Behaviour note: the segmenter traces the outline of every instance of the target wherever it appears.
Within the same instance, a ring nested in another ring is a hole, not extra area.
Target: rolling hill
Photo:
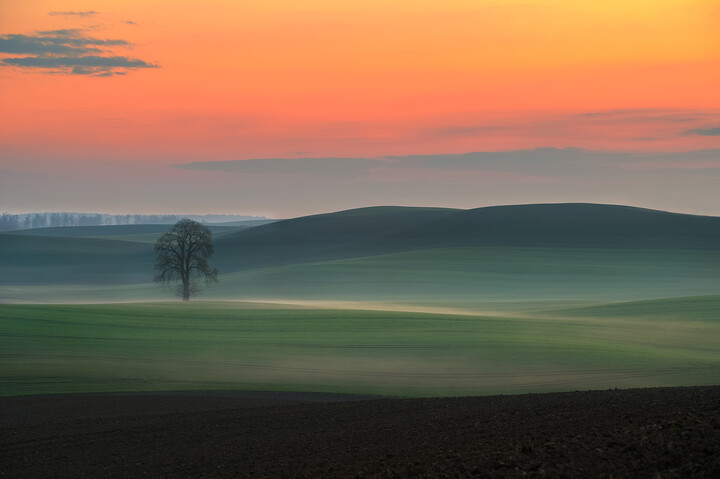
[[[403,244],[413,248],[460,246],[516,246],[539,247],[690,249],[720,250],[720,218],[673,213],[625,206],[589,204],[533,204],[489,207],[462,211],[417,227],[405,229],[384,240],[389,243]]]
[[[424,302],[451,307],[479,301],[532,301],[553,299],[606,301],[716,294],[720,291],[720,252],[681,250],[526,247],[456,247],[430,249],[337,260],[289,264],[227,273],[203,297],[222,299],[242,298],[271,300],[275,298],[310,300],[314,299],[356,301]]]
[[[720,250],[720,218],[679,214],[622,206],[586,204],[545,204],[490,207],[466,210],[386,207],[365,208],[287,220],[227,235],[216,242],[217,254],[226,262],[242,269],[258,266],[357,257],[424,249],[451,247],[504,246],[584,248],[631,248]]]
[[[720,218],[678,214],[623,206],[586,204],[549,204],[489,207],[467,210],[440,208],[371,207],[279,221],[245,229],[216,228],[215,255],[211,261],[219,267],[221,283],[207,291],[207,297],[220,299],[273,298],[457,302],[486,300],[551,299],[636,299],[717,293],[720,289]],[[140,226],[145,229],[85,230],[64,227],[63,237],[45,235],[0,234],[0,283],[7,286],[54,285],[60,289],[72,284],[103,285],[117,285],[118,298],[133,299],[141,285],[153,281],[153,256],[150,226]]]
[[[154,261],[152,244],[110,239],[41,236],[12,234],[1,234],[0,239],[0,285],[93,284],[123,284],[142,283],[152,280],[152,273],[147,272],[148,267],[152,268]]]
[[[461,210],[438,208],[387,207],[371,207],[285,220],[226,235],[215,242],[217,260],[228,266],[234,271],[267,266],[375,255],[391,251],[403,251],[399,244],[392,247],[385,246],[382,239],[390,233],[398,233],[406,229],[420,227],[425,224]]]

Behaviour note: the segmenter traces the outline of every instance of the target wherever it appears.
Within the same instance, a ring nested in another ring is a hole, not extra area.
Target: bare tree
[[[217,282],[217,269],[209,266],[207,260],[213,255],[212,233],[209,228],[195,221],[188,219],[184,219],[177,222],[168,233],[163,234],[155,243],[156,261],[155,267],[157,272],[155,278],[156,282],[166,285],[174,285],[175,292],[185,301],[189,300],[191,295],[196,293],[200,290],[199,279],[203,279],[206,284]]]

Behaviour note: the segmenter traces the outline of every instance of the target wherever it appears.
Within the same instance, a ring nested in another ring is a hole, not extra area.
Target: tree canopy
[[[157,241],[155,245],[156,261],[155,266],[156,272],[155,281],[164,285],[171,286],[183,300],[188,300],[201,289],[199,281],[203,281],[207,284],[217,282],[217,268],[212,267],[207,263],[214,251],[212,240],[212,233],[209,228],[195,221],[188,219],[184,219],[177,222],[168,233],[163,234]]]

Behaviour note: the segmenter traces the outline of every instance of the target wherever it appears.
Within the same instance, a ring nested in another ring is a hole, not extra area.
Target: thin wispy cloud
[[[3,61],[8,64],[24,67],[55,68],[98,68],[102,69],[123,68],[154,68],[155,66],[141,60],[128,58],[121,56],[99,56],[88,55],[79,57],[31,57],[4,59]]]
[[[99,53],[104,52],[98,46],[125,46],[129,45],[128,41],[116,39],[101,39],[82,37],[82,30],[72,29],[60,30],[39,32],[35,35],[11,34],[0,36],[0,52],[4,53],[33,55],[42,56],[59,55],[78,56],[89,53]]]
[[[47,13],[51,16],[74,16],[85,17],[99,14],[100,13],[95,11],[89,10],[91,11],[52,11]]]
[[[257,204],[289,209],[309,200],[317,212],[358,206],[391,204],[466,207],[488,204],[554,202],[612,202],[672,210],[716,212],[717,209],[700,208],[703,204],[714,208],[720,176],[720,149],[677,152],[609,151],[574,148],[537,148],[523,150],[475,152],[471,153],[343,158],[285,158],[195,162],[177,166],[179,175],[212,185],[224,185],[229,196],[236,195],[243,204],[255,200]]]
[[[614,150],[649,149],[641,145],[653,143],[656,150],[676,151],[701,147],[715,147],[711,140],[718,137],[715,130],[694,130],[716,124],[720,116],[720,110],[666,109],[648,109],[619,109],[615,110],[577,113],[550,113],[522,115],[496,113],[490,114],[470,114],[453,117],[449,116],[417,122],[402,132],[400,127],[395,129],[418,142],[441,141],[449,146],[462,143],[464,147],[473,148],[478,146],[500,150],[512,145],[532,147],[559,144],[578,147],[606,148],[610,141]],[[519,138],[524,138],[522,145],[516,142]]]
[[[354,176],[368,173],[374,167],[383,163],[376,159],[362,158],[325,157],[327,158],[298,158],[294,159],[276,158],[252,159],[246,160],[212,161],[195,162],[176,166],[183,169],[216,171],[228,173],[252,173],[257,174],[280,173],[284,175],[321,175],[325,177],[340,177],[349,175]]]
[[[273,158],[223,161],[206,161],[175,165],[182,169],[212,171],[236,174],[280,175],[284,177],[291,175],[311,176],[318,178],[374,178],[391,176],[395,178],[416,179],[420,176],[431,182],[445,181],[439,172],[455,172],[461,175],[450,175],[454,179],[465,177],[470,178],[476,173],[487,179],[522,174],[533,180],[544,179],[566,179],[593,176],[600,178],[611,177],[620,171],[681,170],[716,169],[720,164],[720,150],[709,150],[675,153],[605,152],[586,150],[577,148],[540,148],[525,150],[428,155],[388,156],[373,158]]]
[[[649,108],[644,109],[621,109],[593,112],[589,112],[576,115],[576,117],[589,119],[611,121],[641,122],[648,123],[669,123],[667,124],[693,122],[699,119],[693,115],[698,112],[665,109]]]
[[[131,46],[130,42],[122,39],[106,39],[91,37],[82,29],[61,29],[35,32],[34,34],[12,34],[0,35],[0,54],[25,55],[21,57],[2,57],[2,65],[49,73],[61,73],[105,77],[125,74],[130,70],[142,68],[158,68],[158,65],[139,59],[117,54],[114,50],[117,46],[127,48]]]
[[[710,128],[692,129],[685,132],[688,134],[700,135],[705,136],[720,136],[720,127]]]
[[[636,162],[625,166],[625,169],[630,170],[712,170],[720,170],[720,159],[716,160],[690,161],[668,161]]]
[[[426,133],[434,136],[447,137],[455,137],[466,136],[473,137],[491,134],[493,134],[501,130],[507,129],[506,126],[482,125],[478,126],[471,125],[469,126],[453,126],[441,127],[429,129]]]

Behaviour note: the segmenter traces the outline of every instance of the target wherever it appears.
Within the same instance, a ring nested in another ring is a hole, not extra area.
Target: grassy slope
[[[243,231],[224,230],[216,236],[216,254],[211,262],[219,267],[221,283],[208,291],[208,298],[288,298],[297,299],[474,301],[525,299],[635,299],[683,295],[713,294],[720,290],[720,219],[676,214],[618,206],[572,205],[531,205],[468,210],[386,207],[366,208],[272,223]],[[152,244],[110,240],[120,238],[147,241],[154,225],[78,228],[78,234],[116,231],[109,239],[61,238],[48,236],[0,235],[0,301],[141,300],[163,297],[155,286],[145,286],[153,277]],[[122,285],[112,291],[103,285]]]
[[[207,291],[206,298],[246,298],[401,302],[499,312],[473,316],[377,311],[324,310],[228,303],[42,306],[0,305],[0,395],[79,391],[207,388],[294,389],[412,395],[449,395],[715,383],[720,375],[720,298],[700,297],[579,306],[573,302],[630,300],[720,292],[720,220],[619,207],[591,205],[532,205],[463,211],[442,209],[369,208],[274,223],[240,232],[227,231],[217,235],[215,264],[221,269],[221,283]],[[147,241],[159,232],[119,230],[104,239],[0,234],[0,302],[152,300],[165,295],[152,284],[153,247]]]
[[[0,234],[0,264],[3,273],[0,277],[0,285],[9,286],[35,285],[42,286],[69,284],[103,285],[112,284],[125,285],[151,282],[154,275],[154,260],[153,245],[157,238],[169,229],[169,225],[127,225],[123,226],[105,226],[50,228],[24,231],[20,233]],[[243,227],[212,227],[216,237],[239,231]]]
[[[569,308],[558,310],[549,310],[548,314],[560,317],[615,318],[627,318],[653,320],[679,320],[691,322],[697,321],[720,322],[720,296],[698,296],[696,297],[669,298],[647,301],[634,301]]]
[[[111,239],[69,238],[21,235],[13,234],[0,234],[0,266],[2,270],[0,277],[0,285],[98,284],[129,284],[145,282],[152,279],[152,266],[154,262],[152,245]]]
[[[625,206],[590,204],[532,204],[480,208],[462,211],[425,223],[420,227],[408,228],[386,237],[384,241],[402,244],[410,250],[426,246],[434,247],[451,246],[532,246],[620,248],[685,249],[720,250],[720,218],[680,214]]]
[[[441,247],[494,246],[584,248],[680,249],[720,250],[720,218],[676,214],[621,206],[577,204],[527,205],[483,208],[468,210],[384,207],[360,209],[283,221],[228,235],[216,241],[218,260],[230,266],[230,271],[281,264],[349,258]]]
[[[622,320],[605,317],[556,316],[545,313],[498,317],[377,311],[325,310],[253,304],[198,302],[68,306],[52,305],[0,305],[0,395],[60,392],[177,389],[259,389],[361,392],[397,395],[456,395],[716,383],[720,373],[720,318],[705,315],[699,320],[686,318],[682,307],[678,314],[657,317],[649,329],[645,316],[658,308],[658,302],[637,303]],[[709,303],[720,308],[720,297],[702,298],[704,311]],[[683,300],[686,309],[698,304],[696,300]]]
[[[444,305],[481,301],[542,300],[628,300],[684,295],[714,294],[720,291],[720,252],[608,249],[487,247],[483,248],[445,248],[324,262],[294,264],[227,273],[220,262],[220,282],[207,288],[200,297],[207,299],[252,299],[378,301],[429,303]],[[0,287],[0,297],[13,302],[62,302],[155,300],[170,297],[153,284],[137,285],[129,282],[123,285],[76,285],[38,284],[27,286],[8,284]],[[43,278],[55,276],[60,278],[68,274],[61,263],[52,268],[47,265]],[[150,281],[150,272],[146,272],[145,281]]]
[[[395,244],[387,245],[380,240],[389,233],[420,226],[426,223],[454,213],[460,210],[440,208],[382,207],[371,207],[326,214],[309,216],[276,222],[225,236],[216,240],[216,260],[222,264],[227,271],[233,271],[297,263],[367,256],[404,249]],[[376,246],[375,241],[380,241],[380,247]]]
[[[509,300],[576,299],[610,300],[615,299],[636,299],[680,295],[713,294],[720,291],[720,252],[611,249],[585,248],[480,247],[476,248],[446,248],[325,262],[281,266],[223,275],[221,282],[207,291],[208,297],[225,298],[306,298],[352,300],[428,301],[441,302]]]
[[[153,276],[152,239],[169,229],[169,225],[122,225],[110,226],[47,228],[0,235],[0,267],[4,273],[0,278],[0,285],[17,286],[26,285],[85,284],[124,284],[149,282]],[[243,231],[241,227],[210,226],[215,232],[216,255],[213,259],[224,274],[250,268],[260,268],[272,265],[303,262],[327,256],[324,252],[334,244],[342,245],[344,252],[338,256],[363,256],[346,244],[362,231],[380,234],[388,228],[415,225],[451,210],[424,208],[370,208],[281,222],[268,224]],[[242,233],[247,233],[245,243],[237,244],[235,238]],[[230,241],[225,240],[224,236],[231,236]],[[337,252],[329,256],[338,257]]]

